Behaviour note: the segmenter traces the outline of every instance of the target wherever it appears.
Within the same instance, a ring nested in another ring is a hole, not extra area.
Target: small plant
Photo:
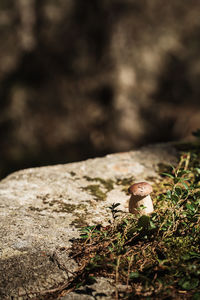
[[[148,297],[148,299],[200,299],[200,156],[199,149],[195,148],[187,152],[181,152],[179,162],[176,167],[171,167],[171,171],[162,173],[162,182],[158,184],[153,196],[155,207],[155,211],[149,216],[142,215],[122,214],[118,209],[119,203],[113,204],[109,207],[111,211],[112,220],[108,226],[89,226],[82,229],[80,239],[73,242],[72,249],[72,255],[79,265],[81,271],[78,272],[74,282],[86,282],[87,278],[101,276],[108,277],[114,280],[115,284],[115,294],[112,299],[134,299],[134,297]],[[125,290],[121,291],[119,285],[125,286]],[[196,132],[196,136],[200,137],[200,130]]]
[[[113,221],[115,221],[117,217],[118,217],[120,212],[122,212],[122,211],[117,209],[117,207],[121,204],[119,203],[113,203],[112,205],[108,207],[111,211]],[[111,222],[112,221],[108,222],[111,223]]]

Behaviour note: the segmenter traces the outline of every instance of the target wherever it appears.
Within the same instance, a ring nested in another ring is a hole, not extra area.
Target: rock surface
[[[68,249],[71,243],[70,239],[78,237],[80,227],[88,224],[107,223],[110,217],[109,204],[120,202],[122,211],[128,211],[128,198],[125,190],[127,183],[145,180],[150,182],[158,176],[158,167],[159,163],[171,164],[175,163],[177,156],[176,150],[168,144],[145,147],[138,151],[114,154],[77,163],[36,168],[23,170],[12,174],[0,182],[0,218],[1,222],[0,233],[0,299],[42,299],[47,290],[55,288],[69,280],[78,267],[75,261],[69,258]],[[98,293],[103,293],[102,278],[98,289],[98,283],[94,286]],[[64,299],[77,299],[77,293],[70,293]]]

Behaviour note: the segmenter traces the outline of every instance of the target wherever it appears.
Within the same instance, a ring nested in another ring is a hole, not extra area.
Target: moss
[[[41,208],[30,206],[29,207],[29,208],[31,211],[35,211],[39,212],[45,210],[45,208]]]
[[[45,203],[45,208],[39,209],[40,208],[29,207],[29,209],[34,210],[40,211],[45,210],[49,208],[52,208],[52,211],[55,212],[63,212],[72,213],[76,210],[83,210],[85,213],[87,210],[88,205],[86,204],[78,204],[66,203],[61,200],[56,199],[52,199],[52,201],[49,197],[49,194],[46,195],[42,196],[37,196],[37,198],[41,199],[43,203],[44,205]],[[93,205],[92,204],[91,200],[90,200],[85,201],[89,203],[89,205]],[[60,195],[57,197],[62,199],[62,195]],[[70,199],[72,198],[68,198],[68,201],[72,200]]]
[[[193,246],[191,240],[189,236],[177,237],[173,237],[173,236],[168,239],[165,240],[165,246],[167,249],[168,259],[169,259],[175,263],[177,263],[180,261],[180,257],[184,259],[184,256],[189,255],[188,250],[198,253],[198,246]]]
[[[76,173],[72,171],[70,171],[70,175],[73,177],[76,176]]]
[[[84,200],[85,203],[88,203],[89,207],[91,207],[95,208],[97,205],[96,201],[88,200]]]
[[[55,210],[52,211],[63,212],[72,213],[77,210],[77,209],[82,210],[85,212],[87,212],[87,205],[83,204],[77,205],[79,204],[75,204],[65,203],[61,201],[56,201],[57,204],[58,202],[59,209]]]
[[[87,207],[88,206],[84,204],[78,205],[76,204],[66,203],[60,200],[52,200],[48,201],[46,198],[42,199],[43,203],[48,206],[53,208],[55,205],[56,207],[57,208],[53,209],[53,212],[65,212],[70,213],[74,212],[77,208],[85,210]],[[45,209],[47,209],[46,207]],[[34,210],[36,210],[35,208]],[[32,209],[33,211],[33,208]]]
[[[74,211],[77,207],[77,205],[73,204],[66,203],[59,201],[58,201],[55,200],[50,203],[49,204],[51,207],[52,205],[57,204],[58,204],[58,209],[54,209],[53,212],[65,212],[70,213],[74,212]],[[54,204],[53,203],[52,202],[54,202]]]
[[[101,201],[104,200],[102,201],[106,200],[107,195],[106,194],[106,193],[101,190],[100,185],[95,184],[93,185],[89,185],[86,187],[81,188],[86,191],[90,191],[88,192],[95,197],[94,199],[98,201],[101,200]]]
[[[124,178],[118,178],[116,182],[117,185],[121,185],[125,186],[130,185],[134,182],[135,179],[134,176],[130,176],[132,177]]]
[[[90,192],[89,193],[95,197],[94,199],[98,201],[99,200],[106,200],[107,195],[106,194],[113,189],[114,189],[114,181],[111,179],[106,180],[98,177],[92,178],[88,176],[84,176],[85,179],[90,182],[98,182],[101,184],[92,184],[87,186],[82,189]],[[101,188],[102,186],[103,190]]]
[[[80,216],[77,216],[71,223],[70,225],[73,225],[77,228],[88,226],[88,224],[86,220],[87,219]]]
[[[114,181],[111,179],[104,180],[104,179],[98,177],[92,178],[88,176],[84,176],[84,177],[87,181],[94,182],[94,181],[98,182],[103,185],[103,186],[107,191],[108,192],[114,189]]]
[[[88,226],[88,222],[86,221],[88,218],[88,213],[87,208],[84,213],[78,213],[78,212],[74,214],[76,218],[72,221],[70,225],[74,225],[77,228]]]
[[[131,184],[133,184],[135,180],[134,176],[130,176],[132,177],[124,178],[119,178],[116,180],[116,184],[123,187],[120,189],[127,194],[128,194],[128,188],[129,188]]]
[[[93,184],[95,185],[90,185],[85,188],[82,189],[87,190],[96,197],[96,200],[105,200],[106,198],[106,193],[114,189],[114,185],[122,186],[122,191],[126,193],[128,193],[127,191],[130,185],[134,183],[135,179],[134,176],[133,176],[126,178],[120,178],[115,181],[111,179],[104,180],[104,179],[97,177],[92,178],[88,176],[84,176],[85,179],[90,182],[99,182],[100,184],[101,185]],[[107,191],[105,192],[101,191],[100,186],[101,186]]]

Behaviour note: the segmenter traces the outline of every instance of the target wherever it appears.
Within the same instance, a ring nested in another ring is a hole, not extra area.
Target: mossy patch
[[[85,217],[81,216],[77,216],[71,223],[70,225],[74,225],[76,228],[82,228],[80,227],[88,226],[88,224],[86,220],[86,215]]]
[[[42,208],[40,208],[32,206],[27,207],[30,209],[28,210],[40,212],[46,209]]]
[[[112,179],[108,179],[106,180],[98,177],[92,178],[88,176],[84,176],[84,178],[88,181],[92,182],[96,181],[94,182],[99,182],[107,191],[108,192],[114,189],[114,181]]]
[[[118,178],[116,181],[116,185],[121,186],[121,190],[127,194],[128,194],[128,188],[131,187],[129,186],[133,184],[135,180],[134,176],[130,176],[132,177],[124,178]]]
[[[70,213],[74,212],[77,208],[77,205],[68,203],[65,203],[61,201],[55,200],[54,200],[48,204],[50,205],[48,206],[52,206],[56,205],[58,207],[55,209],[53,209],[53,212],[65,212]]]
[[[135,180],[134,176],[130,176],[132,177],[119,178],[116,180],[116,184],[118,185],[127,186],[131,185],[134,181]]]
[[[73,215],[75,215],[75,219],[72,221],[70,225],[74,225],[76,228],[80,228],[88,225],[88,221],[87,223],[88,217],[88,213],[87,209],[82,213],[77,212]]]
[[[55,212],[62,212],[73,213],[78,210],[83,210],[84,212],[84,214],[87,210],[87,205],[83,204],[78,205],[78,204],[65,203],[62,201],[57,200],[53,200],[49,205],[55,204],[59,207],[53,210]]]
[[[76,176],[76,173],[72,171],[70,171],[70,175],[73,177]]]
[[[91,184],[87,186],[82,188],[83,190],[87,191],[96,198],[93,198],[97,201],[102,201],[106,200],[107,196],[107,193],[114,189],[114,184],[115,184],[114,180],[110,179],[107,179],[107,180],[97,177],[92,178],[88,176],[84,176],[85,179],[90,182],[97,182],[100,184]]]
[[[120,186],[121,186],[121,190],[127,194],[129,192],[127,192],[130,185],[134,183],[135,179],[134,176],[123,178],[118,178],[115,180],[111,179],[107,179],[107,180],[97,177],[92,178],[88,176],[84,176],[85,179],[90,182],[98,182],[101,184],[92,184],[87,186],[82,189],[89,191],[94,197],[95,195],[95,200],[106,200],[106,194],[112,190],[114,189],[115,185]]]
[[[81,210],[85,211],[87,209],[87,205],[85,204],[79,204],[81,205],[71,203],[67,203],[62,200],[62,195],[60,195],[59,194],[58,199],[51,199],[48,193],[47,195],[41,196],[37,196],[37,198],[42,199],[43,204],[45,204],[45,208],[40,208],[42,209],[36,208],[31,206],[29,209],[37,211],[45,210],[46,209],[51,208],[53,212],[61,212],[72,213],[77,210]],[[71,200],[69,197],[68,201]]]
[[[107,192],[103,192],[100,186],[101,185],[94,184],[93,185],[89,185],[85,187],[81,188],[86,191],[87,191],[92,195],[93,195],[95,200],[98,201],[105,201],[107,196],[106,193]]]

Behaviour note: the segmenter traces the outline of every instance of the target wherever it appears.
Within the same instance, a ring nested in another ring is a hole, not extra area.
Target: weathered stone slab
[[[72,292],[63,297],[62,296],[62,300],[92,300],[97,299],[97,300],[101,299],[102,300],[113,299],[113,297],[112,296],[115,291],[115,289],[114,285],[112,281],[102,277],[100,277],[97,282],[93,283],[94,284],[87,285],[78,289],[74,292]]]
[[[150,181],[158,176],[157,172],[159,163],[172,164],[176,161],[177,154],[175,149],[170,145],[157,145],[147,147],[137,151],[114,154],[101,158],[92,159],[77,163],[44,167],[24,170],[12,174],[0,182],[0,283],[0,299],[27,299],[31,298],[39,299],[47,290],[58,287],[69,280],[77,269],[76,263],[68,257],[67,249],[70,245],[70,239],[79,236],[78,228],[87,224],[106,223],[110,217],[109,204],[121,202],[120,210],[127,211],[128,207],[128,197],[123,185],[130,181]]]

